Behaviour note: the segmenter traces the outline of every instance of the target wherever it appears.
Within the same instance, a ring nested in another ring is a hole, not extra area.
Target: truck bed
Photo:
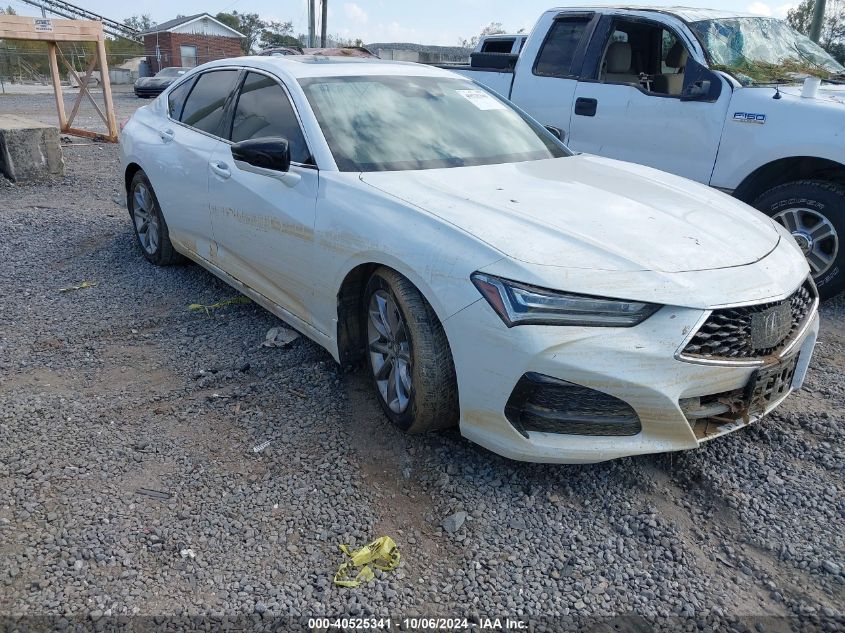
[[[471,64],[435,64],[435,66],[456,72],[478,82],[504,97],[509,98],[514,76],[514,69],[518,58],[518,54],[504,53],[484,53],[474,52],[471,56]]]
[[[504,71],[500,69],[486,69],[472,68],[468,65],[458,66],[443,66],[444,68],[465,76],[485,86],[491,90],[504,97],[509,99],[512,84],[514,77],[513,71]]]

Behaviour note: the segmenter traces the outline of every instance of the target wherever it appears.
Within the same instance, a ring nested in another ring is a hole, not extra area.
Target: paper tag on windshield
[[[480,110],[502,110],[507,107],[501,102],[482,90],[474,89],[458,90],[456,92],[469,101]]]

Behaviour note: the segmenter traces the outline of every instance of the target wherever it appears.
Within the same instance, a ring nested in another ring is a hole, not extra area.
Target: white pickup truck
[[[754,206],[787,226],[806,255],[821,295],[827,298],[845,289],[845,80],[845,68],[813,42],[776,19],[708,10],[598,7],[552,9],[541,16],[519,53],[475,52],[469,66],[449,67],[506,97],[563,138],[572,149],[647,165],[711,185]],[[802,83],[808,75],[824,77],[821,87],[802,97]]]

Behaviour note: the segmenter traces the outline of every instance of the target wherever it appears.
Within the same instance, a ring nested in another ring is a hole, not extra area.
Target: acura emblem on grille
[[[763,311],[753,314],[751,320],[751,340],[753,349],[763,349],[776,347],[790,332],[792,325],[792,316],[789,302],[782,302]]]

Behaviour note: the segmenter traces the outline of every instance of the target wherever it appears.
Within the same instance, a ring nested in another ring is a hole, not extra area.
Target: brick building
[[[241,44],[242,34],[206,13],[178,18],[162,23],[143,33],[146,57],[153,74],[157,73],[160,69],[173,66],[192,67],[209,61],[242,55]]]

